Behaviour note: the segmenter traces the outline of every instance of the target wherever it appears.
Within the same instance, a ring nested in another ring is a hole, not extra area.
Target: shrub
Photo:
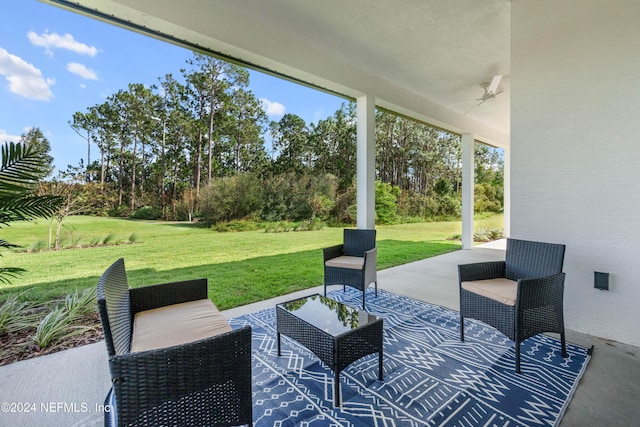
[[[503,229],[479,229],[474,234],[474,241],[479,242],[488,242],[492,241],[497,240],[504,237]]]
[[[428,197],[425,195],[417,192],[405,190],[401,192],[398,202],[398,215],[402,217],[401,222],[404,222],[404,218],[414,217],[419,218],[423,221],[427,217],[426,212],[426,208]]]
[[[200,200],[200,213],[205,223],[209,225],[229,222],[248,218],[267,222],[308,220],[317,216],[324,218],[333,208],[336,195],[337,180],[333,175],[327,174],[321,176],[309,175],[297,175],[292,173],[280,174],[272,177],[262,178],[256,174],[247,173],[213,180],[211,184],[203,189]]]
[[[177,202],[175,211],[174,220],[181,221],[191,221],[192,219],[190,214],[191,210],[191,202],[188,200],[181,199]]]
[[[316,217],[326,218],[331,211],[335,206],[335,202],[331,199],[325,195],[315,194],[308,201],[308,203],[311,208],[311,216],[312,220],[317,218]]]
[[[392,224],[396,223],[398,219],[397,210],[397,201],[400,194],[399,188],[376,180],[375,191],[375,205],[376,223],[381,224]]]
[[[461,202],[460,198],[454,195],[443,195],[441,196],[431,197],[427,199],[426,208],[426,214],[428,219],[435,220],[447,220],[459,218],[461,214]]]
[[[252,231],[264,228],[264,225],[259,223],[252,220],[231,220],[233,221],[223,222],[219,223],[212,226],[212,230],[219,232],[233,232]]]
[[[145,206],[136,209],[131,215],[131,218],[135,219],[154,220],[160,219],[162,215],[161,209],[158,207],[149,206]]]
[[[292,222],[286,221],[280,221],[278,222],[269,223],[265,229],[265,233],[272,233],[289,232],[294,230],[297,226],[297,224]]]
[[[337,195],[336,200],[335,213],[335,217],[337,224],[343,224],[352,225],[356,223],[356,186],[353,184]]]
[[[501,188],[487,183],[483,184],[475,184],[474,191],[475,202],[474,203],[474,210],[476,213],[483,212],[501,212],[503,209],[503,194],[500,192]]]
[[[439,178],[436,182],[434,186],[434,191],[438,196],[442,196],[449,195],[453,193],[453,188],[450,181],[443,178]]]
[[[250,174],[241,174],[236,176],[220,178],[214,180],[202,190],[200,197],[200,214],[205,224],[210,225],[249,217],[258,215],[261,209],[261,185],[256,175]]]
[[[421,223],[425,222],[425,218],[424,217],[416,216],[403,216],[399,218],[398,223],[403,224]]]
[[[318,218],[314,218],[313,220],[309,220],[298,222],[281,221],[279,222],[269,223],[265,228],[265,233],[295,232],[320,230],[326,225],[322,220]]]
[[[310,220],[308,224],[308,230],[311,231],[315,230],[319,230],[325,227],[326,225],[325,223],[318,218],[313,218],[315,219]]]
[[[131,216],[131,210],[129,207],[122,205],[111,208],[107,212],[108,216],[113,217],[126,218]]]

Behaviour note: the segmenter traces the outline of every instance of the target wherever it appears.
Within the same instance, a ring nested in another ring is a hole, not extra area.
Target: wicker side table
[[[281,334],[285,334],[311,351],[334,372],[334,406],[341,406],[339,376],[340,372],[350,364],[364,356],[375,353],[379,354],[378,361],[379,379],[383,381],[383,319],[379,318],[364,311],[349,307],[343,304],[320,295],[314,295],[276,305],[278,348],[278,356],[281,356]]]

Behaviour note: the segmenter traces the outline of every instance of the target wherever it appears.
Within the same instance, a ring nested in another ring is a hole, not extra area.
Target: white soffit
[[[90,15],[95,11],[105,20],[167,36],[177,43],[186,42],[187,47],[198,46],[250,65],[352,98],[374,94],[378,106],[458,132],[471,132],[480,140],[500,146],[508,146],[510,129],[510,0],[268,0],[43,0],[48,3],[65,6]],[[494,75],[503,75],[496,98],[479,106],[476,100],[484,95],[480,83],[489,83]]]

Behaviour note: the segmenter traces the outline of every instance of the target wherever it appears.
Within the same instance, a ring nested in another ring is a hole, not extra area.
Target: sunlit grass
[[[113,241],[125,241],[131,244],[35,252],[5,251],[0,261],[5,266],[25,268],[27,272],[8,285],[0,285],[0,302],[17,293],[29,290],[21,298],[44,302],[95,286],[102,272],[120,256],[125,259],[130,285],[134,287],[179,280],[206,277],[209,281],[209,296],[221,310],[322,284],[323,274],[321,249],[342,242],[342,228],[326,228],[312,231],[281,233],[265,233],[264,230],[228,233],[219,233],[191,224],[79,216],[65,220],[75,237],[84,241],[104,241],[108,235]],[[450,240],[461,232],[461,223],[457,221],[377,226],[378,268],[382,269],[460,249],[460,241]],[[27,248],[39,241],[48,239],[48,221],[40,221],[35,223],[14,223],[11,227],[2,229],[2,238]],[[502,228],[502,214],[476,220],[476,229]]]

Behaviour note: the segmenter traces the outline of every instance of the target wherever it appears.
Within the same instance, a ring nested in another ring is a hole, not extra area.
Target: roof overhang
[[[493,145],[505,147],[509,145],[510,125],[509,109],[510,41],[510,0],[405,0],[401,1],[333,0],[242,0],[42,0],[94,17],[256,69],[353,99],[364,95],[376,97],[376,106],[459,133],[472,133],[476,139]],[[499,96],[478,106],[483,93],[481,84],[490,82],[494,75],[502,75]]]

